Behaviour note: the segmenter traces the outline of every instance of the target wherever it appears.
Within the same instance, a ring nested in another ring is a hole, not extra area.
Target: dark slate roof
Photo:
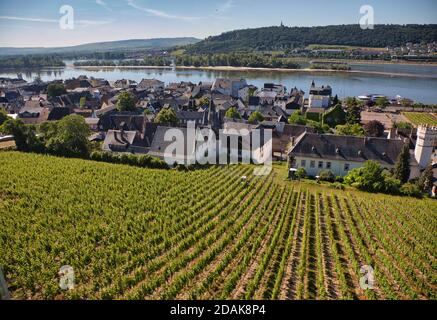
[[[113,114],[109,116],[109,123],[110,129],[116,130],[120,130],[122,129],[126,131],[137,131],[142,133],[144,130],[144,125],[145,119],[144,115],[121,114]]]
[[[261,111],[262,115],[266,117],[278,117],[282,116],[287,117],[287,115],[285,111],[281,108],[276,106],[267,106],[261,109]]]
[[[256,96],[253,96],[249,97],[249,105],[252,106],[258,106],[260,103],[260,98]]]
[[[202,120],[204,116],[204,112],[192,111],[180,111],[176,112],[178,119],[183,120],[189,121],[190,120]]]
[[[174,143],[173,141],[165,141],[164,137],[168,130],[176,129],[181,131],[184,137],[185,144],[187,140],[187,128],[176,128],[170,127],[158,126],[156,129],[149,153],[150,155],[162,158],[166,157],[165,156],[165,152],[168,146]],[[177,154],[176,157],[183,161],[187,156],[187,152],[186,147],[184,144],[184,148],[183,154]]]
[[[159,125],[160,124],[155,123],[147,122],[145,124],[144,135],[143,133],[145,143],[147,147],[151,147],[151,145],[153,141],[154,136]]]
[[[355,162],[364,162],[368,160],[375,160],[383,164],[394,165],[399,154],[404,144],[403,140],[392,140],[380,138],[376,138],[348,136],[326,135],[320,135],[313,133],[304,133],[298,140],[296,144],[291,150],[291,154],[295,156],[316,158],[334,160],[341,160]]]
[[[49,121],[53,121],[60,120],[66,116],[68,116],[70,113],[70,109],[65,107],[56,107],[51,110],[47,120]]]
[[[17,99],[21,97],[21,96],[20,92],[11,90],[12,91],[6,91],[5,94],[6,99],[10,100],[9,101]]]
[[[106,150],[121,151],[124,149],[126,149],[130,146],[134,144],[136,133],[135,131],[127,131],[109,130],[106,135],[103,145],[103,150]]]
[[[284,129],[282,133],[284,135],[286,135],[292,137],[298,137],[304,133],[306,132],[313,133],[314,133],[314,128],[301,125],[294,125],[286,124],[285,126],[284,124]]]

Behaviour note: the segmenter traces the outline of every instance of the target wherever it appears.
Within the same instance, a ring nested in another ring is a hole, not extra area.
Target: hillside
[[[434,199],[421,200],[363,193],[351,190],[345,191],[309,184],[284,181],[283,175],[253,176],[253,166],[225,166],[187,172],[145,169],[87,161],[13,152],[0,152],[0,261],[13,299],[323,299],[436,299],[434,263],[436,250],[435,236],[437,221]],[[61,291],[57,272],[65,265],[73,266],[75,274],[75,288],[69,291]],[[375,269],[375,290],[363,290],[360,286],[360,266],[369,265]],[[240,180],[246,175],[245,184]]]
[[[76,52],[76,53],[99,52],[105,52],[121,50],[148,49],[155,49],[170,48],[176,46],[181,46],[195,43],[201,40],[187,36],[186,38],[167,38],[145,39],[139,39],[116,41],[86,44],[75,46],[51,48],[22,48],[0,47],[0,56],[11,55],[38,54],[60,54]]]
[[[281,50],[310,45],[310,44],[339,45],[373,47],[400,46],[408,42],[418,43],[422,41],[429,42],[437,41],[437,25],[376,25],[374,30],[362,30],[359,25],[340,25],[336,26],[310,27],[268,27],[253,29],[238,30],[224,33],[218,36],[210,37],[189,47],[187,53],[200,53],[198,54],[243,51],[260,51]]]

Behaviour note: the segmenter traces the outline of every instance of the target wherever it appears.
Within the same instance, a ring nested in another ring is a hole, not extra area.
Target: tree
[[[345,106],[349,108],[349,107],[353,107],[358,105],[357,99],[354,97],[346,97],[344,100],[344,102]]]
[[[232,119],[241,119],[241,116],[237,109],[234,107],[232,107],[228,109],[225,115],[225,117]]]
[[[383,170],[381,166],[378,162],[374,161],[366,161],[363,167],[351,170],[348,175],[344,178],[344,182],[357,188],[362,190],[369,191],[374,191],[376,185],[383,183],[383,178],[382,174]]]
[[[39,138],[36,135],[36,131],[34,126],[30,125],[25,125],[21,120],[17,119],[7,119],[0,128],[0,133],[6,134],[13,135],[15,141],[16,147],[18,151],[29,152],[43,152],[43,145]]]
[[[86,97],[82,97],[80,98],[80,102],[79,104],[81,109],[85,108],[86,106],[87,99]]]
[[[340,125],[336,126],[335,130],[337,135],[352,136],[357,136],[364,137],[365,135],[364,129],[358,124],[352,124],[354,125],[348,124],[344,125]]]
[[[83,117],[76,115],[69,115],[59,121],[40,127],[42,131],[47,152],[60,156],[73,157],[88,157],[89,153],[89,143],[88,138],[90,134],[90,130]]]
[[[428,192],[432,189],[433,185],[433,167],[434,166],[430,165],[426,167],[426,168],[421,174],[420,176],[417,184],[420,190],[424,192]]]
[[[125,92],[120,93],[117,98],[117,102],[116,106],[117,108],[120,112],[127,111],[135,111],[136,107],[135,99],[133,95],[129,92],[125,91]]]
[[[410,154],[409,145],[405,144],[402,149],[401,152],[398,157],[395,166],[394,173],[394,177],[404,183],[408,182],[410,175]]]
[[[306,120],[306,126],[309,127],[313,128],[315,132],[322,134],[330,131],[330,127],[326,124],[323,125],[319,122],[310,120]]]
[[[339,103],[332,108],[323,114],[323,124],[327,124],[329,127],[333,128],[337,126],[338,125],[344,125],[346,122],[346,113],[343,109]]]
[[[205,96],[201,98],[198,103],[200,107],[205,107],[210,105],[210,99],[207,97]]]
[[[248,121],[250,122],[248,123],[254,124],[262,122],[266,119],[264,117],[259,111],[255,111],[250,115]]]
[[[288,120],[289,124],[302,125],[306,125],[307,123],[307,119],[302,115],[300,111],[296,111],[290,116]]]
[[[166,124],[177,125],[179,122],[179,120],[175,112],[172,108],[165,108],[161,110],[156,117],[155,120],[156,123],[162,123]]]
[[[49,84],[47,88],[47,94],[49,98],[51,98],[63,95],[64,94],[67,92],[65,87],[63,84],[57,83],[51,83],[53,84]]]
[[[346,108],[346,123],[349,124],[355,124],[360,123],[361,119],[361,107],[358,101],[355,97],[349,97],[344,100],[344,101]]]
[[[351,170],[348,175],[344,179],[344,183],[352,186],[364,191],[373,192],[381,192],[394,194],[398,193],[401,184],[399,180],[395,179],[388,171],[384,170],[378,162],[374,161],[366,161],[363,167]]]
[[[389,100],[385,97],[380,97],[378,98],[377,98],[375,102],[377,106],[378,106],[383,109],[384,109],[390,105],[390,104]]]
[[[373,137],[382,137],[384,133],[385,128],[383,124],[380,122],[376,120],[373,120],[364,125],[364,129],[367,135]]]
[[[0,127],[8,118],[6,111],[1,108],[0,109]]]

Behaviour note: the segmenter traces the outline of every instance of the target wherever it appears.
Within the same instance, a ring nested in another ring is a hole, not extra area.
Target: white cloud
[[[48,23],[59,23],[59,19],[34,18],[30,17],[5,16],[0,16],[0,20],[24,21],[27,22]],[[74,20],[75,24],[82,26],[96,26],[109,24],[113,22],[113,20],[84,20],[78,19],[80,20]]]
[[[7,16],[0,16],[0,20],[11,20],[18,21],[37,22],[54,23],[58,23],[59,21],[60,20],[52,19],[34,18],[25,17]]]
[[[138,10],[148,13],[150,15],[163,18],[181,20],[197,20],[202,19],[201,17],[197,17],[185,16],[171,14],[166,12],[149,8],[146,8],[138,5],[133,1],[135,0],[126,0],[127,4],[131,7]]]
[[[96,4],[101,6],[107,10],[111,12],[112,12],[112,10],[105,1],[101,0],[96,0]]]

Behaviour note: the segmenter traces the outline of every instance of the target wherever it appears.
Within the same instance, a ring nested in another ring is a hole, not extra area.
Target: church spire
[[[210,105],[209,103],[208,118],[208,123],[211,127],[214,123],[214,121],[216,110],[216,108],[213,100],[215,99],[211,93]]]

